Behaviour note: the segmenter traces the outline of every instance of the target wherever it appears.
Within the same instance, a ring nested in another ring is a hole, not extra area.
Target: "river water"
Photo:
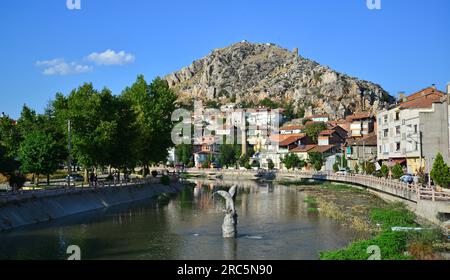
[[[229,187],[232,183],[201,181],[196,181],[196,187],[188,187],[168,204],[159,206],[155,199],[83,214],[44,224],[24,228],[6,233],[0,233],[0,259],[68,259],[67,249],[71,244],[81,248],[81,259],[91,259],[188,260],[245,260],[249,259],[264,260],[310,260],[318,259],[320,251],[344,248],[356,237],[355,233],[333,221],[314,212],[308,211],[308,205],[304,202],[305,196],[298,188],[251,182],[239,182],[237,209],[239,215],[238,236],[237,240],[225,240],[221,237],[224,203],[219,197],[212,198],[212,191],[224,187]]]

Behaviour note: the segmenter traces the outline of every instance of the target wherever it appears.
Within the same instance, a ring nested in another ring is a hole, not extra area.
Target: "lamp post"
[[[72,166],[71,149],[71,120],[68,120],[68,172],[69,170],[68,179],[68,186],[70,189],[71,185],[71,180]]]

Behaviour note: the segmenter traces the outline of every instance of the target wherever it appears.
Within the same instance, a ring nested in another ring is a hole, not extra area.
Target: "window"
[[[401,144],[402,143],[398,142],[395,144],[396,150],[396,152],[399,152],[401,148]]]
[[[383,135],[386,139],[389,135],[389,130],[388,129],[384,129],[383,131]]]
[[[396,112],[395,115],[395,121],[399,121],[400,119],[400,112]]]
[[[384,115],[384,123],[387,123],[388,121],[388,115]]]
[[[418,125],[414,125],[414,132],[415,134],[418,133]]]
[[[402,127],[398,126],[396,128],[396,135],[400,135],[401,133],[401,128]]]

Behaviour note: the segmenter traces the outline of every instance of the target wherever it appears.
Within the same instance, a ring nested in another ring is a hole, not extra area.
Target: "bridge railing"
[[[358,174],[340,175],[330,172],[322,172],[300,171],[282,171],[279,173],[297,175],[313,178],[321,177],[325,179],[342,182],[354,183],[369,187],[386,187],[405,191],[416,194],[417,200],[450,201],[450,192],[444,191],[438,191],[433,188],[425,188],[421,185],[404,183],[400,181],[390,179]]]

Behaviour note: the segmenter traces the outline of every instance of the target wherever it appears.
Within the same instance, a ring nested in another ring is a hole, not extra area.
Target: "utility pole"
[[[69,189],[71,185],[71,176],[70,178],[72,171],[72,166],[71,149],[71,122],[72,121],[68,120],[68,156],[68,168],[69,172],[68,181],[68,185]]]
[[[364,175],[366,175],[366,169],[367,167],[365,155],[365,141],[363,141],[363,152],[362,150],[363,158],[363,165]]]

